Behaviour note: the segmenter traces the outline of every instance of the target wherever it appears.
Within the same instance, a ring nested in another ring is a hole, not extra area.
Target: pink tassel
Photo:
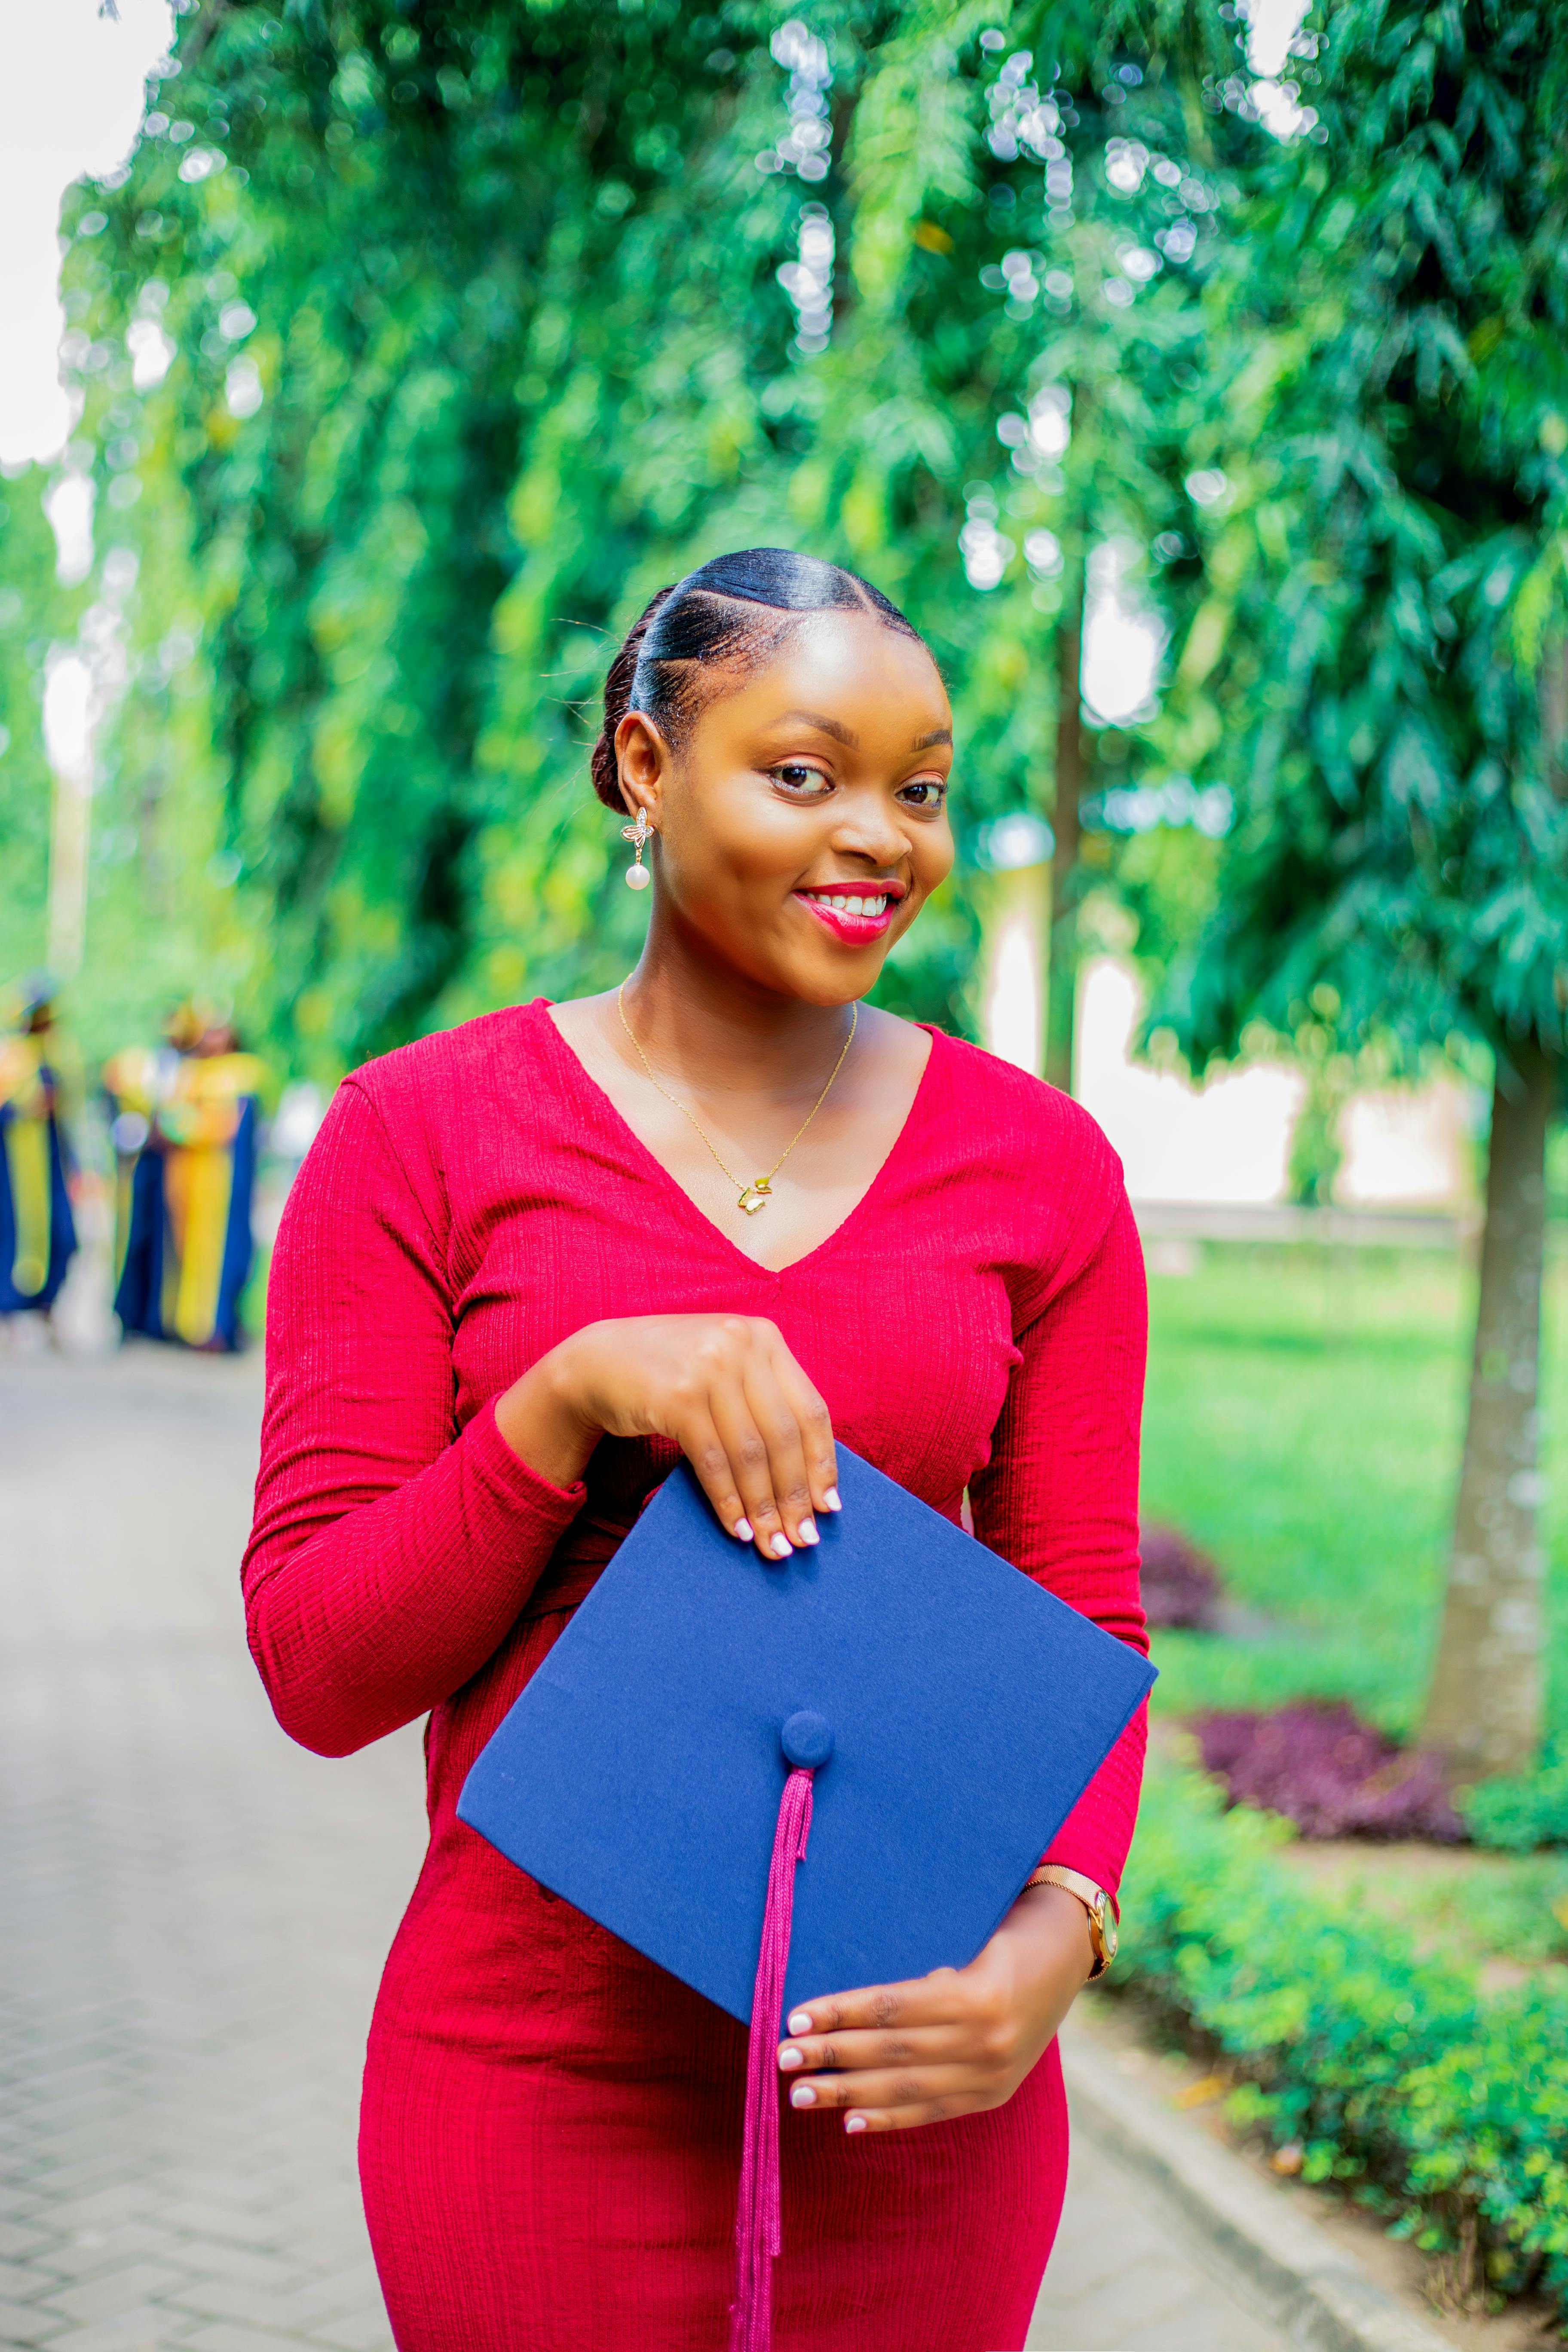
[[[744,2135],[736,2222],[737,2286],[731,2311],[729,2352],[771,2352],[772,2263],[781,2251],[778,2047],[783,1996],[790,1948],[795,1869],[805,1854],[813,1806],[813,1772],[808,1769],[791,1770],[782,1795],[770,1868],[761,1946],[750,2024]]]

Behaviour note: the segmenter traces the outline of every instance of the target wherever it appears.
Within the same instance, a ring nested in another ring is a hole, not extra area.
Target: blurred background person
[[[140,1222],[144,1230],[155,1214],[161,1213],[162,1170],[155,1155],[150,1155],[143,1173],[143,1153],[151,1137],[153,1111],[170,1088],[178,1061],[177,1048],[166,1041],[162,1046],[129,1045],[112,1055],[102,1067],[100,1080],[114,1160],[112,1291],[118,1297],[132,1235]],[[138,1213],[138,1192],[147,1196]]]
[[[69,1048],[55,1019],[52,982],[40,972],[19,983],[10,1009],[8,1034],[0,1044],[0,1315],[36,1314],[53,1338],[52,1310],[78,1244],[68,1183],[74,1164],[63,1118],[75,1068]]]
[[[132,1047],[111,1058],[103,1073],[117,1159],[116,1312],[123,1332],[221,1353],[243,1345],[239,1307],[253,1258],[252,1213],[264,1066],[242,1048],[233,1024],[189,1001],[170,1016],[162,1052]]]

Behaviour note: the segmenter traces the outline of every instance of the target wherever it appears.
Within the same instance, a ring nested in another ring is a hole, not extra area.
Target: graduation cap
[[[785,2004],[968,1964],[988,1940],[1155,1677],[1144,1660],[840,1445],[841,1513],[820,1520],[821,1542],[775,1565],[725,1532],[684,1463],[653,1498],[468,1774],[458,1814],[534,1878],[751,2027],[731,2352],[766,2352],[772,2257],[779,2252],[777,2038]]]

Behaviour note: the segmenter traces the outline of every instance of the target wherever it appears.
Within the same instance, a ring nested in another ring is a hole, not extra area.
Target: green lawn
[[[1455,1257],[1367,1250],[1207,1244],[1194,1275],[1152,1276],[1150,1377],[1144,1426],[1143,1514],[1182,1528],[1216,1558],[1232,1598],[1274,1628],[1248,1640],[1169,1633],[1156,1637],[1157,1706],[1177,1714],[1209,1706],[1268,1706],[1298,1695],[1344,1696],[1395,1734],[1415,1727],[1438,1625],[1448,1529],[1458,1469],[1474,1277]],[[1558,1255],[1547,1288],[1544,1465],[1555,1497],[1568,1468],[1568,1370],[1558,1338],[1568,1328],[1568,1262]],[[1549,1660],[1552,1721],[1568,1735],[1568,1514],[1558,1508],[1552,1531]]]
[[[1502,1962],[1504,1981],[1546,1962],[1568,1963],[1568,1856],[1553,1852],[1524,1856],[1479,1852],[1473,1848],[1371,1847],[1348,1842],[1320,1845],[1300,1841],[1279,1849],[1280,1861],[1351,1916],[1378,1918],[1407,1933],[1420,1950],[1440,1954],[1462,1969],[1480,1968],[1497,1978],[1497,1962]]]

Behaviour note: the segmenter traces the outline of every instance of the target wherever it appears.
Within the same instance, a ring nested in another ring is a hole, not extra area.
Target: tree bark
[[[1072,1093],[1077,963],[1076,923],[1080,824],[1079,810],[1085,769],[1081,705],[1081,671],[1085,570],[1080,558],[1072,563],[1057,632],[1058,709],[1056,730],[1047,1034],[1045,1075],[1048,1083],[1068,1094]]]
[[[1464,1453],[1442,1633],[1422,1736],[1464,1780],[1523,1770],[1533,1761],[1542,1728],[1542,1598],[1543,1562],[1537,1528],[1539,1344],[1545,1224],[1545,1144],[1559,1063],[1532,1040],[1510,1045],[1510,1070],[1500,1069],[1494,1090],[1479,1306]]]

